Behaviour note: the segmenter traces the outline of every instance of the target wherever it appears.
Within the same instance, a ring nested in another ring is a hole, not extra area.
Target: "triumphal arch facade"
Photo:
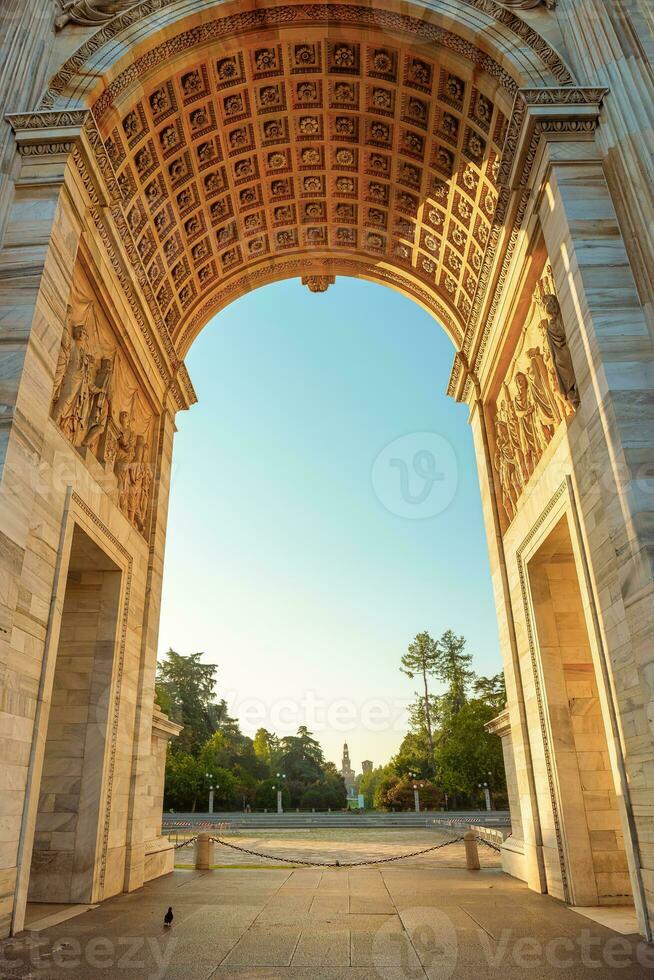
[[[95,902],[170,870],[173,856],[160,832],[165,743],[178,730],[153,704],[155,657],[175,415],[196,400],[183,358],[206,321],[244,292],[282,278],[299,277],[318,294],[338,276],[361,276],[401,291],[432,313],[456,348],[448,393],[470,407],[508,690],[508,708],[491,726],[504,740],[514,831],[504,847],[505,868],[535,887],[579,906],[634,902],[646,936],[654,913],[654,450],[652,127],[654,99],[649,0],[415,0],[144,0],[7,1],[3,6],[0,145],[0,305],[2,444],[0,479],[0,930],[21,930],[26,901]]]

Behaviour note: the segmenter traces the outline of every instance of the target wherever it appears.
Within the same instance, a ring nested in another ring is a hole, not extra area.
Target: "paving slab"
[[[403,868],[394,866],[376,870],[240,869],[202,873],[182,871],[148,884],[137,893],[121,895],[74,918],[0,944],[0,978],[23,980],[218,980],[224,977],[329,980],[413,980],[476,979],[498,975],[504,980],[638,980],[654,977],[654,951],[634,935],[624,935],[567,908],[562,902],[535,893],[493,868],[474,873],[445,867]],[[176,915],[171,930],[163,930],[161,917],[170,903]],[[606,922],[628,921],[624,915],[607,915]]]
[[[301,934],[297,928],[282,927],[269,927],[253,926],[243,934],[238,942],[224,960],[224,965],[230,968],[235,966],[260,967],[289,967]]]
[[[350,932],[345,926],[333,923],[330,927],[320,926],[304,930],[301,935],[290,964],[295,967],[312,965],[319,968],[330,967],[350,966]]]

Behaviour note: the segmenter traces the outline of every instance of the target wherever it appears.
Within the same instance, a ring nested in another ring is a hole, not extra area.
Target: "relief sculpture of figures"
[[[502,494],[502,500],[505,511],[510,521],[515,516],[517,501],[522,488],[522,484],[517,451],[509,433],[508,424],[499,418],[496,421],[496,432],[494,464],[498,472]]]
[[[128,479],[127,515],[131,523],[142,530],[144,526],[151,482],[151,470],[146,458],[148,445],[143,436],[138,435],[135,442],[132,460],[129,465],[127,473]]]
[[[521,9],[531,9],[543,4],[550,10],[554,10],[557,4],[557,0],[502,0],[503,5],[509,7]]]
[[[140,532],[144,530],[152,479],[151,468],[147,458],[148,443],[146,433],[150,418],[131,369],[117,351],[115,337],[100,308],[82,291],[73,307],[69,306],[54,375],[51,415],[56,425],[87,462],[86,451],[90,452],[107,473],[112,473],[116,482],[110,481],[120,510]],[[131,409],[117,411],[127,403]]]
[[[576,410],[580,403],[575,374],[565,332],[559,303],[557,297],[552,294],[548,294],[543,297],[543,303],[548,316],[547,331],[547,337],[560,391],[572,407]]]
[[[89,386],[90,398],[88,417],[86,424],[86,434],[81,442],[83,447],[94,448],[105,429],[109,418],[110,410],[110,389],[113,370],[113,365],[111,357],[103,357],[97,370],[93,383]]]
[[[61,12],[55,19],[55,30],[60,30],[70,22],[81,26],[101,26],[123,11],[135,5],[136,0],[65,0],[61,4]]]
[[[88,334],[83,324],[76,324],[72,327],[70,342],[67,337],[62,342],[55,380],[55,400],[53,406],[53,417],[60,428],[74,444],[84,422],[87,412],[90,390],[90,373],[93,359],[88,349]]]
[[[135,441],[135,437],[131,427],[129,412],[122,410],[119,415],[119,432],[115,457],[114,472],[117,478],[118,488],[118,504],[122,512],[127,516],[129,515],[129,490],[130,468],[133,458]]]
[[[551,270],[548,268],[532,297],[531,306],[513,359],[502,383],[496,405],[493,461],[499,485],[498,499],[509,522],[515,517],[519,498],[561,422],[571,416],[579,403],[575,379],[557,298],[552,292]]]

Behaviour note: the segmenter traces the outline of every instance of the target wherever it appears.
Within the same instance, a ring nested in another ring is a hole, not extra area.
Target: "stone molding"
[[[99,888],[103,891],[105,882],[111,818],[111,808],[115,770],[120,706],[131,595],[133,564],[133,557],[98,516],[74,490],[71,499],[75,505],[96,528],[99,533],[122,557],[124,561],[123,573],[125,577],[117,650],[117,660],[113,673],[113,694],[110,715],[108,719],[109,743],[109,758],[107,768],[106,792],[104,804],[104,815],[102,819],[102,839],[99,867]]]
[[[279,280],[313,275],[312,263],[316,263],[315,275],[349,276],[367,278],[379,283],[388,285],[412,297],[427,308],[442,324],[455,343],[462,338],[461,329],[446,308],[439,302],[438,295],[412,280],[410,276],[401,274],[400,270],[379,265],[363,257],[355,258],[298,255],[285,261],[267,262],[234,276],[202,305],[187,322],[178,340],[179,351],[185,352],[209,318],[236,296],[243,292],[243,283],[245,278],[249,289]]]
[[[507,133],[499,174],[500,191],[494,220],[462,348],[468,359],[476,336],[478,342],[471,370],[475,375],[479,375],[500,298],[531,197],[530,183],[536,158],[542,141],[593,140],[598,125],[602,102],[609,90],[603,88],[520,89],[517,94]],[[463,369],[463,362],[456,357],[446,392],[458,401],[468,400],[471,392],[471,377]],[[510,220],[511,226],[500,254],[495,254],[503,230],[507,229]],[[488,301],[488,294],[493,278],[493,268],[495,272],[493,296]],[[478,331],[484,311],[483,328]]]
[[[494,734],[501,738],[507,737],[511,732],[511,726],[508,706],[502,712],[484,725],[485,730],[490,734]]]
[[[543,747],[550,801],[552,811],[562,885],[566,903],[570,902],[569,884],[567,876],[565,851],[553,768],[548,725],[542,688],[540,680],[539,662],[530,610],[530,596],[527,576],[525,555],[537,535],[568,490],[568,483],[566,478],[558,487],[521,543],[516,552],[516,557],[531,666],[538,710],[539,724]]]
[[[169,741],[180,734],[184,726],[173,721],[155,703],[153,711],[152,730],[153,737]]]
[[[255,30],[268,30],[293,24],[344,23],[365,27],[385,27],[394,33],[403,32],[421,42],[435,42],[469,58],[471,51],[480,54],[479,50],[451,31],[417,18],[363,6],[315,3],[311,4],[290,4],[251,11],[209,21],[158,46],[146,56],[150,69],[161,59],[169,57],[171,51],[178,52],[183,48],[212,42]],[[123,30],[175,4],[178,0],[147,0],[121,13],[99,30],[66,61],[51,80],[41,102],[42,108],[53,108],[73,77],[83,74],[86,63],[105,45],[114,44]],[[510,10],[493,0],[461,0],[467,5],[493,18],[500,28],[508,29],[520,42],[533,50],[551,75],[562,85],[573,85],[574,78],[556,50],[528,24]],[[510,87],[516,85],[510,75],[489,56],[482,56],[489,62],[481,67]]]
[[[154,336],[137,300],[122,256],[106,220],[108,212],[141,289],[147,301],[151,289],[130,232],[119,205],[120,193],[116,177],[91,111],[84,109],[11,114],[6,117],[14,131],[18,151],[21,157],[72,158],[84,186],[89,202],[89,213],[149,350],[153,362],[167,392],[171,393],[178,410],[187,408],[198,400],[185,367],[180,361],[161,316],[154,316],[158,337]],[[148,308],[153,314],[158,312],[153,296]]]

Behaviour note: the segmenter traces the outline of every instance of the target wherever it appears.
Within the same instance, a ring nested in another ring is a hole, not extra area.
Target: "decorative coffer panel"
[[[497,105],[498,85],[440,48],[438,62],[370,33],[367,44],[336,34],[334,38],[291,39],[271,46],[252,44],[240,50],[216,52],[201,62],[160,64],[144,79],[137,103],[131,86],[110,85],[94,106],[94,114],[118,181],[125,219],[147,273],[159,311],[175,343],[183,331],[183,324],[213,291],[257,263],[294,252],[358,252],[377,262],[391,262],[437,292],[457,322],[469,317],[497,202],[497,180],[507,121]]]
[[[546,265],[533,291],[527,314],[509,365],[499,385],[493,408],[493,459],[499,503],[508,524],[515,518],[520,497],[559,425],[573,415],[579,404],[577,387],[550,266]]]
[[[94,297],[87,280],[78,268],[72,293],[56,369],[50,416],[67,439],[86,460],[93,456],[104,470],[103,485],[109,489],[123,513],[140,532],[145,532],[153,475],[150,461],[153,413],[100,304]]]

